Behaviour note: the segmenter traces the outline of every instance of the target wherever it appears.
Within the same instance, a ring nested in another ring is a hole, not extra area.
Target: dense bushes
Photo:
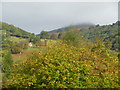
[[[10,79],[6,84],[10,87],[29,88],[76,88],[111,88],[120,87],[119,85],[118,74],[118,59],[116,53],[112,53],[102,45],[101,46],[100,48],[104,48],[105,52],[101,54],[97,54],[102,52],[100,51],[99,47],[99,44],[97,44],[93,47],[99,48],[91,52],[91,49],[83,48],[76,48],[76,47],[65,44],[64,44],[60,41],[61,42],[57,42],[55,45],[47,47],[46,51],[43,52],[35,53],[32,55],[26,60],[25,60],[19,64],[15,64],[13,68],[12,74]]]
[[[28,41],[21,41],[17,43],[14,43],[12,44],[10,49],[11,49],[12,54],[16,54],[22,52],[23,49],[27,49],[28,47]]]
[[[11,52],[7,50],[5,51],[4,52],[2,59],[2,69],[3,71],[7,76],[10,75],[12,66],[13,66],[13,62],[11,54]]]
[[[9,49],[10,50],[12,54],[16,54],[22,52],[23,49],[27,49],[28,47],[28,43],[30,43],[26,40],[22,40],[17,42],[15,42],[11,40],[10,42],[10,40],[6,38],[7,39],[2,40],[1,46],[2,48],[2,50],[8,50]]]
[[[24,41],[20,41],[19,43],[15,44],[22,49],[27,49],[28,47],[28,43],[30,43],[26,40],[22,40]]]
[[[22,52],[22,50],[19,46],[15,45],[12,45],[11,50],[12,54],[16,54]]]

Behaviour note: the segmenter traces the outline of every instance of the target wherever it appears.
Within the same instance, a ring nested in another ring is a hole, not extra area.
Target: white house
[[[34,46],[33,45],[31,42],[27,45],[30,47]]]

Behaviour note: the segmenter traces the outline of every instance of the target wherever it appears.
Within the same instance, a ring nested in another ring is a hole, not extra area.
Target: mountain
[[[53,33],[64,32],[68,30],[70,28],[80,28],[78,29],[93,27],[91,26],[96,26],[94,24],[90,23],[82,23],[80,24],[72,25],[64,27],[57,29],[49,31],[49,33]]]
[[[94,39],[102,39],[103,41],[107,41],[112,43],[112,48],[110,49],[118,51],[120,49],[118,43],[119,37],[118,39],[119,35],[118,30],[118,26],[120,26],[120,21],[116,21],[118,22],[112,24],[106,25],[101,25],[103,26],[98,25],[88,24],[74,25],[66,27],[61,28],[47,32],[51,35],[54,34],[58,35],[57,36],[58,38],[60,34],[61,37],[64,33],[62,33],[66,31],[70,28],[77,28],[78,31],[79,29],[80,34],[85,38],[93,42],[94,41],[96,40]]]

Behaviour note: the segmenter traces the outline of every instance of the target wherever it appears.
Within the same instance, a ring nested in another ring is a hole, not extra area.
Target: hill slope
[[[117,22],[110,25],[106,25],[100,26],[97,25],[94,27],[89,28],[85,30],[86,29],[81,29],[80,31],[83,36],[88,39],[92,41],[93,41],[97,38],[98,39],[102,39],[103,41],[107,41],[112,43],[112,49],[114,50],[118,50],[119,49],[118,45],[119,47],[118,42],[118,36],[119,36],[118,32],[118,28],[119,22]]]
[[[118,39],[119,34],[118,33],[118,29],[119,21],[117,21],[117,22],[110,25],[105,25],[101,26],[97,25],[89,25],[85,26],[79,25],[72,26],[61,28],[48,32],[49,33],[51,34],[54,33],[57,35],[61,34],[62,35],[65,33],[62,33],[66,31],[70,28],[77,28],[82,36],[87,39],[91,41],[93,41],[97,38],[98,39],[103,39],[103,41],[107,41],[112,43],[112,49],[115,50],[119,50]],[[58,35],[57,37],[59,37]]]
[[[31,33],[28,32],[23,30],[18,27],[16,27],[13,25],[8,24],[3,22],[0,22],[0,32],[2,29],[3,34],[6,34],[6,36],[16,36],[17,37],[28,38]]]
[[[2,36],[2,40],[6,38],[9,38],[7,39],[11,38],[12,40],[12,36],[14,40],[14,36],[17,40],[17,38],[20,39],[25,39],[29,41],[30,42],[37,43],[35,42],[39,41],[39,40],[38,36],[37,38],[35,34],[28,32],[18,27],[16,27],[13,25],[8,24],[3,22],[0,22],[0,35]]]

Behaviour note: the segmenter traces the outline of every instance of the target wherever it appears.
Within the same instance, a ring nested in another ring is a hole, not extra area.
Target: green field
[[[34,47],[30,47],[27,49],[23,50],[21,54],[12,54],[13,60],[16,62],[21,61],[27,59],[27,57],[33,53],[43,51],[45,50],[45,46],[36,47],[32,46]],[[47,45],[51,45],[55,44],[56,41],[54,40],[47,40]],[[18,38],[12,38],[12,40],[16,41],[20,39]],[[42,39],[40,40],[43,44],[44,46],[44,41],[46,40]],[[24,40],[23,38],[22,40]]]
[[[21,61],[27,59],[28,56],[35,52],[39,52],[40,48],[32,48],[28,47],[30,48],[24,50],[21,54],[12,54],[13,60],[16,62]]]
[[[13,42],[18,42],[26,40],[26,39],[15,37],[11,36],[7,38],[9,40]]]

